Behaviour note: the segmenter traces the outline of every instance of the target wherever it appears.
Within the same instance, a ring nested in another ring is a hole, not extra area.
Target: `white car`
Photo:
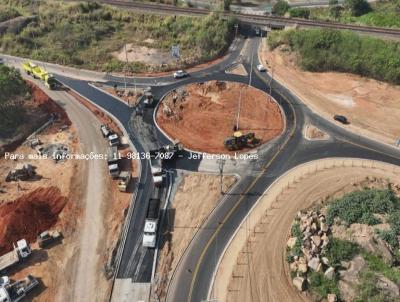
[[[175,79],[183,78],[189,75],[188,74],[186,71],[182,70],[179,70],[175,72],[174,73],[173,75]]]
[[[260,65],[257,65],[257,70],[261,72],[265,72],[266,70],[266,69],[262,64],[258,64]]]

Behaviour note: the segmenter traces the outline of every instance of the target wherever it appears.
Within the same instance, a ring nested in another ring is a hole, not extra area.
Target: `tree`
[[[336,21],[339,18],[341,13],[342,7],[339,5],[338,0],[329,0],[329,10],[330,16],[334,18]]]
[[[224,8],[225,11],[229,11],[230,10],[231,0],[224,0],[223,4]]]
[[[278,0],[278,2],[276,2],[272,8],[272,14],[282,16],[290,9],[290,5],[286,1],[282,0]]]
[[[306,8],[291,8],[289,11],[290,17],[296,18],[300,18],[309,19],[310,14],[310,10]]]
[[[359,16],[363,15],[372,11],[371,7],[367,1],[365,0],[345,0],[345,7],[350,11],[353,16]]]

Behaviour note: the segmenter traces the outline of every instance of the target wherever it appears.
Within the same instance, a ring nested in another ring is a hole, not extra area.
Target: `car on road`
[[[2,58],[0,58],[0,65],[4,64],[4,59]]]
[[[188,73],[186,71],[182,70],[179,70],[175,72],[174,73],[173,75],[175,79],[183,78],[188,76]]]
[[[347,118],[348,117],[346,117],[342,115],[334,115],[334,120],[335,120],[343,124],[349,124],[349,122]]]
[[[265,72],[266,70],[266,69],[262,64],[258,64],[260,65],[257,65],[257,70],[261,72]]]

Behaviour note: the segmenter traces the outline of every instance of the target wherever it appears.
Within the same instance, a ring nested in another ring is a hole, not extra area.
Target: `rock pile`
[[[287,241],[289,266],[290,270],[295,277],[293,279],[293,284],[298,290],[302,291],[305,289],[307,281],[307,273],[311,271],[320,272],[324,273],[325,277],[332,280],[336,274],[335,269],[330,263],[329,259],[325,255],[330,239],[331,230],[327,223],[326,224],[325,216],[318,211],[311,210],[306,212],[298,212],[292,227],[291,236]],[[330,296],[331,301],[335,301],[336,297]]]

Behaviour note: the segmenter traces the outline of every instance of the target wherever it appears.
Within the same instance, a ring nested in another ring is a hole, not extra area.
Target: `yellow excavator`
[[[233,151],[240,150],[247,147],[248,148],[253,148],[261,144],[261,140],[255,137],[255,133],[251,132],[246,134],[244,134],[240,131],[235,131],[233,135],[233,136],[229,137],[224,140],[224,145],[229,151]]]

